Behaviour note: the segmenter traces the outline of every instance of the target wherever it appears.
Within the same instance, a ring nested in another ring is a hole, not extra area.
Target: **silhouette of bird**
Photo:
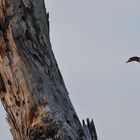
[[[129,58],[127,62],[126,63],[132,62],[135,61],[140,63],[140,57],[135,56],[130,58]]]

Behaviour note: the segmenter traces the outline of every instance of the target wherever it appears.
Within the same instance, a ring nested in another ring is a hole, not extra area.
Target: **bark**
[[[0,98],[3,105],[7,113],[7,120],[9,124],[12,135],[14,140],[83,140],[97,140],[96,132],[93,121],[87,120],[87,125],[83,120],[83,126],[80,122],[68,96],[68,92],[66,88],[62,77],[57,65],[51,46],[49,34],[49,15],[46,11],[45,6],[43,0],[0,0]]]

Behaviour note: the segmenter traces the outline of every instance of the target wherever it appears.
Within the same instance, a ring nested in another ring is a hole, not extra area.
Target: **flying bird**
[[[140,64],[140,57],[135,56],[130,58],[129,58],[127,62],[125,63],[128,63],[134,61],[139,62]]]

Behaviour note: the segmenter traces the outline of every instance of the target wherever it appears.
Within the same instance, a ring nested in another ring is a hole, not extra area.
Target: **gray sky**
[[[80,119],[87,118],[87,117],[94,118],[95,123],[99,140],[136,140],[140,139],[139,131],[140,129],[140,108],[139,110],[140,102],[140,88],[139,84],[140,76],[139,72],[140,70],[140,64],[136,63],[125,64],[129,56],[140,55],[140,0],[64,0],[55,1],[51,0],[46,0],[47,9],[50,13],[51,37],[52,46],[60,69],[66,84],[68,91],[69,91],[71,100],[77,112]],[[4,120],[4,112],[1,106],[0,108],[0,140],[11,140],[9,137],[7,125]]]

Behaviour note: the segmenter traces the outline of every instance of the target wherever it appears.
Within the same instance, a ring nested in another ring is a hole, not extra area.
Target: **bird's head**
[[[133,57],[129,58],[127,62],[125,63],[128,63],[134,61],[140,62],[140,57],[134,56],[136,57]]]

